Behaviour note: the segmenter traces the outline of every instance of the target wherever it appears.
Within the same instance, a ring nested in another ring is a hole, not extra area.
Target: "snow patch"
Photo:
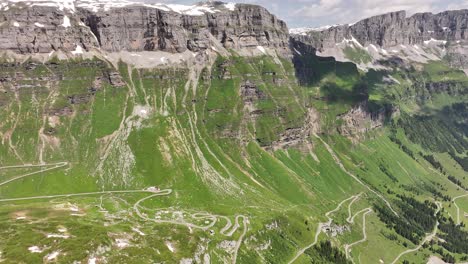
[[[307,35],[308,32],[314,32],[312,31],[318,32],[327,30],[334,27],[341,26],[338,24],[334,24],[336,25],[327,25],[319,27],[307,27],[293,28],[289,30],[290,35],[291,34],[300,35]]]
[[[378,52],[378,49],[375,45],[371,44],[368,46],[370,47],[376,51]]]
[[[37,246],[32,246],[27,249],[32,253],[42,253],[43,251],[43,249],[42,249]]]
[[[14,21],[13,23],[14,27],[20,27],[20,24],[18,22]]]
[[[295,47],[294,50],[298,55],[302,55],[301,52],[299,52]]]
[[[354,38],[355,37],[351,35],[351,38],[350,39],[344,38],[341,43],[342,44],[346,45],[350,45],[350,44],[354,46],[355,47],[363,48],[362,44]],[[341,44],[337,43],[336,43],[337,46]]]
[[[66,10],[72,13],[76,12],[75,11],[75,1],[81,1],[79,0],[27,0],[29,1],[23,0],[6,0],[7,4],[7,5],[11,3],[11,4],[15,5],[16,3],[25,2],[29,6],[34,6],[51,7],[55,8],[61,11],[65,11]],[[7,10],[8,6],[4,9]]]
[[[442,44],[444,45],[448,42],[444,40],[437,40],[433,38],[429,39],[431,40],[424,41],[424,44],[427,45],[434,44],[438,45]]]
[[[226,9],[231,10],[229,11],[234,11],[236,7],[236,3],[235,3],[229,2],[231,3],[227,3],[224,5]]]
[[[66,28],[71,27],[70,17],[69,19],[69,17],[65,15],[64,18],[62,26]]]
[[[37,27],[43,28],[45,26],[42,24],[37,22],[33,24]]]
[[[358,42],[360,41],[358,41],[354,38],[355,37],[351,35],[351,41],[359,47],[363,48],[362,47],[362,45]]]
[[[261,51],[262,53],[266,54],[266,52],[265,48],[261,46],[257,46],[257,49]]]
[[[49,261],[57,259],[57,257],[58,257],[60,253],[59,251],[54,251],[56,252],[53,252],[47,255],[46,256],[45,258]]]
[[[76,48],[75,51],[70,52],[74,55],[83,54],[83,50],[81,46],[79,45],[78,44]]]

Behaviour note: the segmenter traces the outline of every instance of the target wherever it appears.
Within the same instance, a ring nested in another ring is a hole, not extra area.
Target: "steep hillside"
[[[385,28],[402,26],[407,19],[400,13],[346,27],[344,38],[317,42],[310,37],[321,33],[324,40],[331,31],[289,36],[287,25],[262,7],[247,4],[203,3],[190,6],[156,4],[146,5],[121,1],[10,1],[0,3],[0,262],[13,263],[390,263],[426,263],[431,256],[447,260],[466,261],[468,196],[467,86],[468,78],[454,58],[438,51],[464,39],[464,33],[436,37],[445,44],[424,51],[429,55],[423,60],[399,51],[391,55],[368,53],[371,44],[381,50],[390,48],[384,42],[362,36],[379,35],[369,24]],[[423,15],[426,21],[461,21],[465,11]],[[431,35],[421,35],[421,41],[403,45],[423,45]],[[333,47],[334,57],[323,57],[329,47]]]

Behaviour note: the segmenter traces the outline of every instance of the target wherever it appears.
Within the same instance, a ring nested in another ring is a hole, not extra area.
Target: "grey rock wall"
[[[297,40],[310,44],[320,50],[333,47],[337,43],[339,43],[346,39],[356,38],[362,45],[374,44],[382,47],[390,47],[398,45],[406,45],[421,44],[425,41],[432,39],[449,41],[468,40],[468,10],[457,10],[455,11],[446,11],[438,14],[426,13],[422,13],[416,14],[410,17],[406,17],[405,11],[394,12],[382,15],[371,17],[360,21],[352,25],[345,25],[337,26],[321,31],[312,31],[307,33],[307,35],[298,35],[292,36]]]
[[[149,7],[135,5],[96,12],[78,7],[74,13],[47,6],[17,7],[6,10],[0,11],[0,50],[10,50],[14,52],[23,54],[32,53],[47,53],[55,50],[74,51],[78,45],[87,50],[97,47],[109,52],[128,51],[153,51],[182,52],[186,50],[197,51],[212,47],[209,41],[218,40],[225,48],[237,50],[252,47],[261,46],[277,50],[279,54],[287,56],[289,52],[289,34],[286,24],[271,14],[263,7],[245,4],[237,4],[235,10],[223,9],[222,12],[209,13],[199,16],[191,16]],[[70,19],[71,27],[62,26],[66,15]],[[214,5],[222,5],[215,2]]]

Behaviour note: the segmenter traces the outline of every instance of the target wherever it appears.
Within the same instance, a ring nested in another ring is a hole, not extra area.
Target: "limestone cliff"
[[[426,41],[436,40],[449,41],[463,41],[468,39],[468,31],[467,27],[468,19],[468,10],[458,10],[454,11],[446,11],[438,14],[426,13],[419,13],[407,18],[405,11],[393,12],[368,18],[351,25],[347,24],[346,25],[334,26],[324,30],[312,30],[306,33],[295,35],[295,38],[308,43],[320,50],[332,47],[336,44],[348,39],[356,39],[361,45],[365,46],[371,44],[386,48],[401,45],[405,45],[422,44]]]
[[[227,4],[219,2],[203,3],[193,6],[185,12],[169,8],[164,5],[150,5],[136,4],[118,5],[118,0],[113,6],[102,8],[88,4],[84,6],[84,1],[76,0],[66,7],[44,4],[32,5],[22,2],[16,3],[8,2],[0,8],[0,50],[8,50],[18,53],[26,54],[31,53],[48,53],[52,51],[79,52],[79,49],[90,50],[96,47],[108,52],[129,51],[165,51],[175,53],[187,50],[196,51],[212,48],[210,43],[214,38],[227,49],[240,50],[244,48],[255,48],[259,46],[274,49],[280,54],[287,56],[289,52],[289,36],[286,24],[271,14],[263,7],[245,4]]]

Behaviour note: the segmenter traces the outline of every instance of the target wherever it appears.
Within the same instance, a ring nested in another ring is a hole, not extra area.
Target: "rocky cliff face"
[[[383,109],[375,113],[371,113],[368,108],[367,102],[363,102],[342,115],[338,116],[338,118],[342,123],[338,129],[339,133],[349,138],[354,142],[358,142],[361,138],[365,136],[367,132],[379,128],[383,126],[386,118],[390,113],[389,113]]]
[[[362,20],[352,25],[344,25],[332,27],[321,31],[312,31],[294,36],[295,38],[308,43],[319,49],[324,49],[332,47],[336,44],[348,39],[355,39],[361,44],[365,46],[371,44],[378,45],[385,48],[400,45],[406,45],[421,44],[425,41],[436,40],[451,41],[468,40],[468,10],[458,10],[456,11],[448,11],[436,14],[428,13],[422,13],[416,14],[410,17],[406,17],[405,11],[395,12],[377,16]]]
[[[178,12],[161,6],[137,5],[117,6],[100,10],[90,6],[79,5],[80,1],[74,1],[75,5],[68,9],[52,6],[35,5],[27,7],[20,2],[0,9],[0,50],[10,50],[17,53],[46,53],[59,50],[80,52],[78,46],[85,50],[97,48],[110,52],[127,51],[151,51],[182,52],[186,50],[195,51],[211,48],[210,41],[217,41],[228,49],[239,50],[245,48],[268,47],[283,55],[288,55],[289,38],[288,29],[285,23],[271,14],[263,7],[245,4],[229,5],[219,2],[200,4],[196,12]]]

